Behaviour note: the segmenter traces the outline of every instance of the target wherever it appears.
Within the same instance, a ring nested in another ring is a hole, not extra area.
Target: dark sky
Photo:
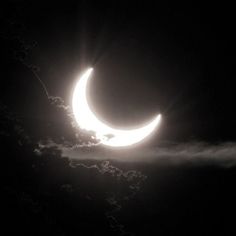
[[[101,118],[114,125],[121,126],[134,126],[146,121],[159,112],[163,114],[164,121],[161,133],[161,139],[188,140],[232,141],[235,137],[233,128],[235,117],[233,109],[234,94],[233,90],[234,70],[234,60],[233,15],[230,6],[204,3],[193,4],[179,3],[175,5],[159,3],[131,3],[113,2],[95,4],[91,1],[55,3],[32,3],[25,1],[9,2],[9,19],[24,26],[24,33],[20,32],[26,41],[32,42],[36,41],[37,45],[30,54],[33,63],[41,68],[40,75],[51,94],[61,96],[67,104],[71,104],[71,95],[75,81],[83,70],[92,65],[95,69],[94,79],[91,85],[91,103]],[[40,91],[33,90],[27,92],[41,96]],[[14,70],[13,73],[19,74],[23,72]],[[20,28],[13,33],[17,34]],[[10,84],[14,84],[10,78]]]
[[[1,85],[0,106],[0,135],[2,158],[4,209],[4,235],[20,233],[26,235],[141,235],[214,235],[218,232],[224,235],[235,235],[234,219],[230,215],[235,212],[235,159],[236,153],[235,118],[235,66],[234,7],[226,2],[178,2],[174,3],[153,1],[111,1],[107,2],[75,1],[7,1],[0,6]],[[75,128],[70,112],[72,92],[79,75],[89,67],[94,67],[93,79],[89,88],[91,105],[100,118],[117,127],[135,127],[160,113],[164,116],[159,130],[144,144],[127,150],[117,151],[94,145],[91,135]],[[65,152],[72,155],[64,157]]]

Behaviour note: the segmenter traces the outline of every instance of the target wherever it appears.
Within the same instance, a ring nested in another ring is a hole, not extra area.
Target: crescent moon
[[[109,126],[103,122],[98,118],[96,116],[91,109],[88,103],[87,98],[87,94],[86,94],[88,82],[89,82],[90,76],[93,70],[94,69],[90,68],[84,73],[77,83],[74,90],[73,94],[72,103],[72,107],[75,119],[78,123],[79,127],[88,131],[94,131],[97,139],[99,139],[102,144],[113,147],[123,147],[132,145],[137,143],[143,140],[153,132],[160,122],[161,116],[160,114],[158,115],[152,120],[147,124],[140,127],[136,129],[116,129]]]

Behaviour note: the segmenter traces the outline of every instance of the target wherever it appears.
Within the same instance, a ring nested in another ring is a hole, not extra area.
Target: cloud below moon
[[[236,166],[236,143],[223,143],[216,145],[209,144],[201,142],[196,142],[194,143],[184,143],[180,144],[168,145],[164,147],[154,147],[131,150],[132,149],[119,151],[109,149],[105,149],[98,146],[96,147],[91,147],[88,152],[83,148],[63,148],[62,150],[63,156],[66,156],[73,160],[91,159],[98,160],[112,160],[126,162],[138,162],[151,163],[155,162],[160,163],[175,164],[173,165],[186,164],[198,165],[205,164],[213,164],[222,166],[227,167]]]

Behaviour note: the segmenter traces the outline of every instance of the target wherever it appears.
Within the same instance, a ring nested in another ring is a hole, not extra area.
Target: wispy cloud
[[[82,148],[69,148],[63,147],[62,150],[63,155],[68,157],[72,159],[81,160],[91,159],[100,160],[116,160],[124,162],[156,162],[174,164],[188,163],[193,164],[205,164],[209,163],[223,166],[228,167],[236,165],[236,143],[232,142],[221,143],[217,144],[211,144],[200,142],[196,142],[194,143],[182,143],[163,146],[130,149],[114,150],[108,149],[101,147],[94,147],[89,150],[89,152]]]

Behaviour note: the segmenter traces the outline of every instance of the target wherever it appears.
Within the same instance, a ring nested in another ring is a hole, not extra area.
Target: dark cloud
[[[10,63],[17,62],[26,70],[21,76],[29,75],[30,80],[19,83],[18,73],[12,75],[16,76],[11,79],[9,90],[11,90],[11,84],[17,82],[14,87],[19,86],[18,91],[19,89],[21,98],[16,100],[17,95],[13,91],[4,98],[7,104],[12,96],[14,98],[10,108],[20,114],[18,114],[22,124],[27,131],[28,135],[33,138],[35,143],[45,143],[50,140],[58,145],[72,146],[79,145],[90,146],[99,142],[93,137],[93,133],[83,132],[75,122],[71,109],[60,96],[55,96],[50,92],[43,76],[44,72],[41,68],[37,59],[34,55],[40,50],[40,46],[38,42],[32,38],[29,31],[25,25],[23,13],[26,9],[16,6],[11,9],[7,9],[6,15],[1,32],[1,38],[10,50],[2,57],[6,56]],[[19,128],[18,126],[18,132],[21,132]],[[29,99],[32,102],[28,103]],[[22,69],[20,68],[20,74]],[[8,83],[5,87],[7,88]]]
[[[104,175],[112,176],[114,178],[119,182],[122,187],[127,186],[127,189],[123,193],[119,193],[116,191],[107,192],[106,200],[109,204],[111,209],[106,211],[105,214],[109,223],[110,227],[121,235],[134,235],[131,233],[126,231],[125,225],[121,224],[116,216],[118,212],[122,210],[122,206],[126,200],[127,201],[132,200],[139,191],[141,187],[147,176],[136,170],[131,170],[125,171],[113,165],[108,161],[99,162],[98,164],[89,165],[75,161],[71,160],[70,164],[73,168],[80,167],[88,169],[93,169]]]
[[[73,142],[67,138],[61,139],[56,139],[56,134],[49,129],[50,140],[46,138],[38,141],[34,133],[28,134],[24,128],[20,118],[8,111],[7,107],[2,106],[1,123],[13,128],[10,130],[6,129],[7,135],[1,134],[1,136],[7,144],[4,148],[5,151],[12,150],[8,155],[11,159],[10,166],[4,166],[11,171],[7,174],[16,172],[21,174],[19,181],[23,181],[20,185],[20,192],[15,194],[20,195],[19,201],[24,212],[34,218],[40,216],[40,221],[48,227],[48,224],[58,232],[64,231],[57,224],[57,217],[46,212],[51,208],[47,206],[54,194],[60,199],[69,198],[75,195],[80,197],[77,200],[81,203],[89,201],[96,205],[103,204],[104,208],[100,209],[102,215],[106,220],[113,233],[120,235],[132,235],[127,232],[125,224],[120,222],[118,214],[122,209],[124,202],[130,201],[139,191],[146,178],[140,171],[132,170],[124,170],[115,166],[109,161],[93,161],[93,163],[88,163],[84,161],[71,160],[67,158],[63,158],[62,151],[65,148],[72,148]],[[51,104],[52,109],[57,109],[68,117],[67,111],[62,104],[60,99],[56,98],[56,103]],[[24,178],[32,178],[31,183],[37,182],[37,186],[40,190],[40,195],[35,193],[36,188],[27,189],[27,182],[24,183]],[[93,144],[80,143],[75,146],[78,148],[85,149],[89,152]],[[14,161],[19,154],[20,158],[18,162],[22,163],[18,166],[14,166]],[[102,188],[98,188],[100,179],[103,179],[103,183]],[[14,188],[8,179],[7,185],[9,189]],[[41,199],[41,194],[48,197],[46,201]],[[86,212],[91,210],[85,208]],[[88,178],[93,181],[91,184]],[[53,189],[49,188],[54,185]],[[75,206],[78,203],[74,202]],[[61,207],[62,211],[65,208]],[[59,197],[61,194],[63,198]]]

